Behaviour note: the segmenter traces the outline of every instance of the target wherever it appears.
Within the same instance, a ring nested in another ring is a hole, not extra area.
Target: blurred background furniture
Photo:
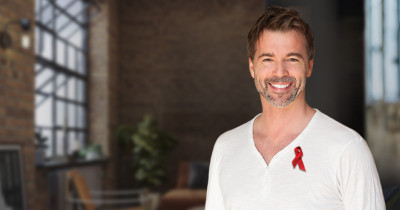
[[[74,210],[78,209],[91,210],[117,210],[115,209],[124,210],[150,210],[150,202],[148,198],[148,194],[147,190],[134,190],[112,191],[91,191],[88,187],[85,179],[75,168],[67,172],[67,183],[68,187],[67,200],[69,204],[69,209]]]
[[[395,210],[400,209],[400,204],[399,200],[400,196],[400,185],[396,185],[396,186],[385,188],[383,190],[384,197],[386,205],[386,209],[389,210]]]
[[[0,210],[9,210],[18,209],[23,210],[27,209],[25,205],[24,177],[23,170],[23,160],[21,157],[21,147],[17,145],[0,145]]]
[[[206,191],[208,179],[208,163],[202,162],[180,162],[179,164],[177,180],[177,187],[167,192],[162,196],[161,201],[161,210],[186,210],[193,207],[201,206],[205,206],[206,195]]]

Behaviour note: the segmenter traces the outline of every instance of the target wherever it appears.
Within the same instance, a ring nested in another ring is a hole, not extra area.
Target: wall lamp
[[[12,38],[9,32],[8,31],[8,27],[12,25],[18,25],[22,28],[23,33],[21,37],[21,46],[25,49],[29,48],[30,46],[30,41],[29,32],[31,25],[30,20],[26,18],[22,18],[22,19],[11,21],[5,24],[2,31],[0,31],[0,47],[4,49],[9,49],[12,45]]]

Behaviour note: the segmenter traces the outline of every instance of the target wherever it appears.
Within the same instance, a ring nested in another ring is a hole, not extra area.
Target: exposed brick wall
[[[191,1],[180,0],[174,1],[165,1],[157,0],[151,1],[138,0],[134,1],[120,1],[120,31],[119,35],[120,55],[119,83],[120,87],[119,98],[119,117],[121,123],[130,124],[136,124],[146,112],[153,114],[159,122],[160,127],[179,140],[179,144],[172,154],[168,166],[170,177],[174,182],[178,160],[209,160],[213,145],[217,137],[223,132],[249,120],[261,110],[258,97],[248,70],[248,61],[246,53],[247,34],[250,28],[264,9],[264,1],[253,0],[249,1],[234,0],[230,1],[199,0]],[[124,173],[121,178],[124,185],[132,180],[132,174]],[[128,164],[121,166],[127,168]]]
[[[34,45],[28,51],[19,47],[20,31],[18,27],[14,26],[9,28],[14,41],[12,48],[6,50],[0,49],[0,144],[20,145],[23,157],[24,172],[27,206],[28,210],[43,210],[48,208],[49,196],[48,187],[48,170],[42,169],[37,169],[34,163],[34,69]],[[118,2],[111,1],[106,4],[102,4],[102,12],[97,17],[100,21],[99,25],[94,24],[91,33],[93,33],[91,44],[94,48],[90,57],[92,64],[91,84],[89,92],[95,90],[91,96],[91,114],[90,141],[103,144],[111,160],[107,165],[105,173],[105,187],[113,186],[115,170],[114,157],[116,147],[112,140],[112,131],[116,124],[116,114],[117,94],[109,94],[116,91],[118,85],[116,81],[118,74],[112,72],[117,70],[117,43],[116,38],[118,16],[116,15]],[[6,22],[24,17],[34,21],[34,1],[18,0],[10,0],[0,6],[0,28]],[[33,28],[31,28],[31,46],[34,42]]]
[[[106,188],[114,188],[116,168],[118,159],[117,152],[118,146],[115,142],[114,133],[117,122],[118,86],[118,43],[117,39],[118,29],[118,1],[106,1],[101,4],[101,11],[93,20],[90,26],[89,45],[90,50],[89,57],[89,67],[90,71],[89,80],[89,102],[90,106],[89,117],[89,141],[92,143],[99,143],[102,147],[109,159],[105,169],[104,183]]]
[[[34,210],[45,209],[44,205],[37,194],[37,189],[35,177],[36,175],[36,169],[34,163],[34,83],[34,48],[32,45],[29,49],[23,49],[20,45],[21,28],[17,25],[10,25],[8,29],[12,36],[13,43],[11,48],[6,50],[0,48],[0,145],[18,145],[21,147],[22,155],[24,178],[25,179],[26,203],[28,210]],[[27,18],[34,21],[34,1],[14,0],[12,1],[2,1],[0,8],[0,29],[2,30],[5,23],[22,18]],[[33,46],[33,36],[34,28],[30,30],[31,42]]]

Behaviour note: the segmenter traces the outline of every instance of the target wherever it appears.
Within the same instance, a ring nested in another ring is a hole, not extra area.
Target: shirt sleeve
[[[205,210],[225,210],[223,198],[221,192],[219,180],[219,168],[221,161],[222,160],[221,155],[218,150],[218,140],[214,146],[214,147],[211,158],[209,174],[207,191],[206,200]]]
[[[382,189],[379,177],[373,157],[365,141],[360,137],[352,142],[345,148],[340,157],[337,173],[337,177],[339,182],[339,189],[341,193],[343,204],[345,210],[385,210],[385,204],[383,196]]]

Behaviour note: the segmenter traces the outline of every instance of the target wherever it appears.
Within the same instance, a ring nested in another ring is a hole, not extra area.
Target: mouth
[[[278,92],[282,92],[286,91],[292,86],[293,82],[278,83],[274,83],[270,82],[271,83],[268,83],[270,87],[272,87],[273,90]]]

